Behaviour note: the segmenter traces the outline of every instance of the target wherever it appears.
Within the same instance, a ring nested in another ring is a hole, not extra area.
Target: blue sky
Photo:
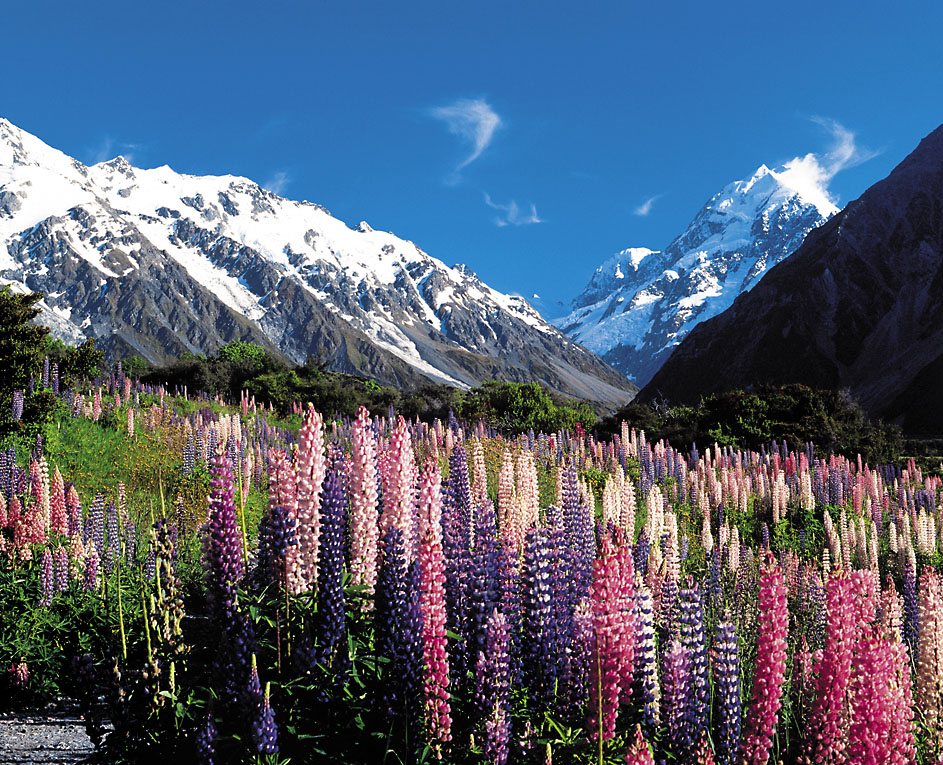
[[[716,190],[765,163],[771,166],[813,151],[827,164],[839,149],[852,153],[828,184],[831,196],[843,205],[886,174],[942,120],[943,58],[939,51],[943,4],[932,2],[653,3],[449,2],[442,0],[311,2],[83,3],[35,1],[4,6],[0,32],[5,68],[0,84],[0,115],[87,163],[122,154],[142,168],[168,164],[179,172],[247,175],[289,197],[319,202],[352,226],[363,220],[411,240],[448,264],[465,262],[497,289],[554,300],[574,297],[601,260],[628,246],[663,247]]]

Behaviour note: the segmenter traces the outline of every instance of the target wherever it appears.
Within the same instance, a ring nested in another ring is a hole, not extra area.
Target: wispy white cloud
[[[283,195],[292,179],[289,173],[282,171],[276,171],[266,182],[262,184],[263,188],[277,195]]]
[[[113,159],[120,154],[129,162],[133,165],[136,153],[144,148],[142,144],[120,141],[106,135],[101,140],[99,144],[86,150],[86,158],[90,164],[96,164]]]
[[[511,225],[517,226],[535,224],[545,222],[538,216],[535,205],[531,203],[528,210],[522,210],[515,200],[511,200],[507,205],[501,204],[494,202],[488,193],[484,193],[484,199],[486,204],[491,208],[497,210],[502,214],[494,218],[495,224],[500,227]]]
[[[458,137],[468,144],[471,150],[469,155],[456,167],[451,178],[451,182],[458,182],[460,172],[479,157],[490,144],[496,131],[501,125],[501,119],[488,103],[482,99],[461,99],[450,105],[432,108],[429,113],[432,117],[445,123],[450,133]]]
[[[643,217],[647,217],[651,212],[654,203],[664,195],[662,194],[658,194],[648,198],[645,202],[633,209],[633,215]]]
[[[861,164],[877,156],[881,153],[858,145],[855,133],[834,119],[814,115],[810,120],[828,132],[831,138],[831,146],[822,154],[810,153],[802,157],[797,157],[785,163],[786,171],[779,176],[780,181],[800,192],[810,200],[819,204],[833,205],[835,202],[828,190],[829,183],[839,172]]]

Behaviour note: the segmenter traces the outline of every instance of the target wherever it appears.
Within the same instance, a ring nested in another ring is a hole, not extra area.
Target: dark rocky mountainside
[[[641,402],[663,398],[673,402],[695,402],[702,394],[765,383],[782,384],[797,382],[816,387],[846,389],[872,416],[895,420],[911,433],[943,433],[943,398],[940,394],[940,374],[943,370],[943,130],[942,126],[930,134],[892,172],[820,228],[814,229],[796,252],[772,269],[753,290],[740,296],[728,310],[695,328],[638,396]]]

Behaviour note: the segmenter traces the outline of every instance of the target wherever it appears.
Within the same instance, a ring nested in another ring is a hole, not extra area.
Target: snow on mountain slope
[[[228,338],[238,337],[268,344],[296,362],[318,355],[337,367],[400,383],[412,372],[463,387],[493,378],[539,381],[560,392],[614,404],[630,399],[634,386],[549,324],[523,299],[494,291],[464,266],[449,267],[410,242],[362,223],[353,230],[319,205],[282,198],[239,176],[185,176],[168,167],[138,169],[121,157],[87,167],[0,118],[0,280],[46,292],[46,316],[58,334],[73,340],[92,335],[119,339],[120,350],[162,361],[183,349],[211,352]]]
[[[623,251],[604,262],[595,272],[585,290],[572,301],[569,314],[552,323],[641,385],[648,381],[675,347],[697,324],[726,310],[738,295],[753,288],[767,270],[799,247],[808,232],[839,211],[824,192],[791,164],[774,170],[762,165],[751,177],[729,184],[711,198],[682,233],[662,251],[635,248]]]

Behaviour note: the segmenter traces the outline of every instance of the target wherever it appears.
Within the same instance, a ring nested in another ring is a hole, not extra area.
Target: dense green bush
[[[472,422],[483,419],[509,432],[522,432],[532,429],[536,432],[555,432],[561,429],[572,429],[579,425],[590,431],[596,424],[597,416],[588,403],[581,401],[564,402],[555,400],[549,392],[536,383],[516,383],[491,381],[467,392],[463,398],[458,411],[462,418]]]

